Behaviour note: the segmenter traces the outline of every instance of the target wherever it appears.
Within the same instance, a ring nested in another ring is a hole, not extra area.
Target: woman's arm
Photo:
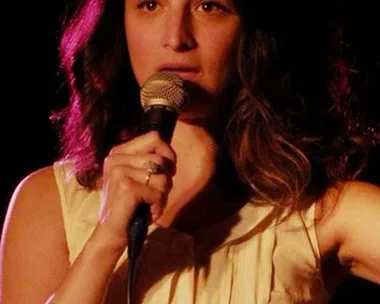
[[[118,146],[114,147],[104,162],[102,177],[102,195],[97,226],[73,265],[69,267],[68,254],[59,195],[52,168],[40,170],[25,179],[16,190],[12,198],[6,218],[1,246],[1,304],[38,303],[67,303],[96,304],[103,303],[115,265],[127,246],[127,228],[138,205],[143,201],[149,203],[151,220],[155,220],[162,216],[172,184],[172,176],[176,170],[166,170],[175,167],[176,153],[167,143],[163,141],[157,132],[150,132]],[[152,175],[148,184],[146,177],[148,173],[146,165],[153,162],[164,170]]]
[[[69,269],[68,253],[58,192],[52,168],[45,168],[24,179],[17,188],[11,200],[4,224],[1,245],[1,303],[5,304],[32,303],[41,304],[46,302],[50,296],[49,303],[101,303],[105,294],[109,278],[122,251],[110,242],[101,229],[97,229],[72,267]]]
[[[317,216],[322,219],[317,221],[317,235],[323,257],[335,251],[340,262],[348,271],[354,275],[376,283],[380,284],[380,187],[375,185],[363,182],[350,182],[343,185],[338,191],[333,190],[327,194],[326,198],[322,200],[317,210]]]

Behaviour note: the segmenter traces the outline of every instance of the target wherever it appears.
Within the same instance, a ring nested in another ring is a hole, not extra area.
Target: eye
[[[138,4],[137,7],[140,9],[150,12],[152,12],[156,10],[158,6],[159,5],[157,1],[153,1],[147,0],[148,1],[143,1]]]
[[[223,5],[219,3],[212,1],[206,1],[201,3],[199,9],[200,9],[204,12],[209,13],[211,13],[228,12],[228,9]]]

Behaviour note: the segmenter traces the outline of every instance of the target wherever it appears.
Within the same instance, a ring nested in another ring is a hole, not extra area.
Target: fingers
[[[106,221],[115,231],[119,230],[121,235],[123,235],[128,224],[132,218],[134,211],[140,203],[145,202],[150,205],[151,221],[154,221],[161,216],[166,203],[166,195],[158,190],[143,184],[136,182],[132,179],[119,174],[120,171],[113,171],[113,174],[109,178],[104,188],[105,198],[106,201],[101,211],[100,216],[102,221]]]
[[[109,155],[120,154],[125,154],[129,155],[138,154],[156,154],[160,155],[174,163],[176,162],[176,157],[175,153],[172,148],[168,144],[164,142],[156,131],[152,131],[135,138],[127,143],[115,147],[111,149]]]
[[[126,237],[125,232],[134,213],[134,211],[140,203],[145,202],[150,205],[151,221],[155,221],[161,216],[166,205],[167,198],[172,186],[172,177],[175,173],[175,166],[176,156],[170,145],[165,142],[159,137],[157,132],[150,132],[118,146],[114,147],[104,161],[103,170],[103,185],[101,209],[100,216],[103,227],[107,227],[106,231],[112,231],[112,234],[119,236],[123,239]]]
[[[132,167],[141,169],[145,170],[149,168],[149,163],[153,163],[157,165],[160,172],[164,172],[170,175],[175,175],[175,167],[174,163],[170,160],[158,154],[138,154],[140,155],[135,154],[131,155],[121,154],[114,154],[107,156],[104,162],[105,170],[111,170],[112,168],[120,165]]]
[[[117,164],[119,159],[114,160],[113,158],[109,158],[107,162],[107,166],[106,170],[107,172],[107,176],[115,176],[119,179],[129,178],[138,183],[148,185],[153,188],[165,194],[168,194],[172,186],[172,179],[167,176],[164,171],[156,173],[149,172],[147,169],[140,168],[136,168],[131,166],[121,164]]]

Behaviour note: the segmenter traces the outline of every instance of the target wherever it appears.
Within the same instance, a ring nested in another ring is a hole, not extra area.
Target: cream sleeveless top
[[[243,208],[225,220],[190,235],[153,224],[149,227],[147,239],[136,266],[135,293],[138,299],[136,303],[151,304],[179,303],[184,304],[211,304],[322,303],[328,303],[329,297],[321,281],[320,264],[320,255],[314,227],[314,204],[307,210],[293,214],[284,221],[279,222],[278,217],[274,216],[275,207],[258,205],[248,202]],[[70,263],[74,262],[97,224],[100,206],[101,190],[89,191],[80,186],[70,172],[70,165],[62,161],[54,163],[54,171],[61,198],[63,216],[69,252]],[[116,303],[126,303],[125,287],[128,259],[126,249],[115,267],[109,290],[114,296],[121,300]]]

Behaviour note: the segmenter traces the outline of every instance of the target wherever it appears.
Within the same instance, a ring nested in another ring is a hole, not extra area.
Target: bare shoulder
[[[351,273],[358,276],[374,282],[380,283],[380,242],[373,241],[380,238],[380,187],[371,183],[357,181],[338,184],[336,187],[329,189],[324,198],[317,203],[316,210],[316,225],[317,236],[322,256],[322,258],[327,258],[335,254],[339,263]]]
[[[19,217],[14,217],[14,215],[31,212],[36,216],[43,214],[46,221],[52,218],[56,218],[59,214],[59,200],[60,198],[57,185],[55,181],[55,176],[52,165],[35,171],[25,177],[17,186],[10,200],[6,217],[6,222],[8,225],[10,220],[13,222],[18,221],[18,219],[23,220]]]
[[[53,198],[58,198],[58,191],[55,180],[55,176],[54,171],[52,166],[48,166],[37,170],[31,173],[24,178],[18,185],[13,194],[12,201],[22,199],[26,194],[29,198],[31,194],[33,196],[38,196],[43,195],[43,197],[49,196]]]
[[[53,167],[47,167],[38,170],[28,175],[18,184],[10,200],[3,227],[1,246],[1,285],[2,303],[40,303],[46,300],[47,295],[56,288],[68,266],[68,253],[65,235],[58,188],[55,179]]]

